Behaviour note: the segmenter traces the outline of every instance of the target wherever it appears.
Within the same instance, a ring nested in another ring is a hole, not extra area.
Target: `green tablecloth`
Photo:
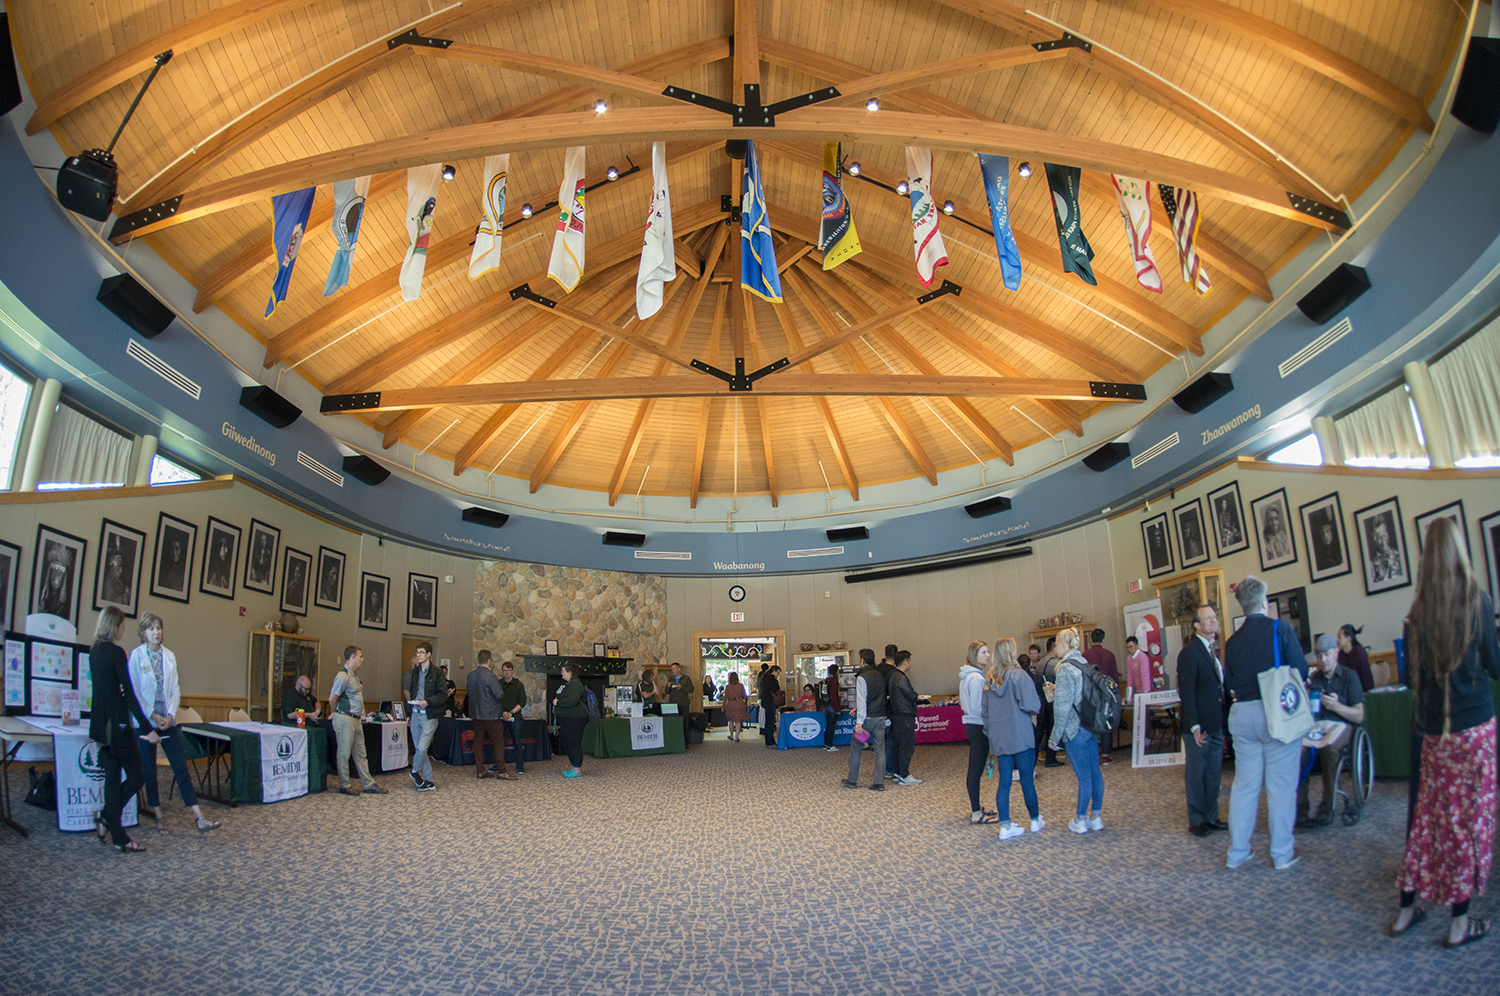
[[[1371,739],[1377,777],[1409,778],[1410,773],[1410,749],[1412,694],[1408,688],[1388,692],[1374,691],[1366,694],[1366,715],[1364,725]],[[1496,702],[1500,702],[1500,682],[1490,681],[1491,690]]]
[[[596,757],[627,757],[657,754],[684,753],[686,749],[681,717],[653,717],[659,720],[665,720],[663,731],[664,747],[645,750],[631,750],[630,720],[626,718],[612,717],[587,724],[583,735],[582,750]]]
[[[201,724],[183,724],[182,729],[190,734],[199,728],[210,730],[219,735],[228,737],[231,756],[231,797],[235,803],[248,802],[261,803],[263,794],[260,759],[260,737],[257,733],[205,723]],[[306,729],[308,750],[309,794],[325,791],[328,749],[325,729],[310,723]],[[205,757],[210,744],[216,742],[209,738],[188,737],[185,741],[185,752],[188,757]]]

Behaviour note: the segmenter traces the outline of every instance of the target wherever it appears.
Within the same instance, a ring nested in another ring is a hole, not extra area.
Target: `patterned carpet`
[[[199,836],[181,806],[168,807],[170,836],[137,830],[149,854],[121,856],[83,835],[58,833],[51,813],[16,803],[30,840],[0,827],[1,992],[21,994],[655,994],[1006,994],[1011,993],[1494,994],[1500,977],[1500,935],[1452,953],[1435,946],[1447,926],[1443,910],[1401,940],[1387,939],[1405,807],[1405,783],[1380,783],[1360,825],[1299,834],[1300,866],[1275,873],[1258,834],[1256,861],[1232,873],[1224,867],[1225,836],[1197,839],[1185,833],[1181,769],[1131,770],[1124,757],[1106,769],[1105,832],[1078,836],[1066,831],[1077,787],[1070,769],[1049,769],[1037,780],[1047,830],[999,843],[994,828],[969,826],[963,785],[966,745],[919,746],[911,769],[925,784],[878,793],[843,788],[848,749],[767,752],[756,739],[731,744],[717,734],[685,755],[585,761],[585,779],[563,780],[564,758],[532,764],[520,782],[475,781],[472,769],[436,768],[440,792],[417,794],[404,772],[381,777],[389,796],[319,795],[268,806],[205,809],[224,829]],[[1477,901],[1473,912],[1486,919],[1497,913],[1493,895]],[[11,781],[13,800],[23,791],[24,771]]]

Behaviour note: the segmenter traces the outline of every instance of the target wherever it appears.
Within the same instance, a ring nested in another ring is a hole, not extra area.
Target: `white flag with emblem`
[[[566,152],[565,171],[558,197],[558,222],[547,274],[567,291],[574,289],[580,280],[584,266],[585,250],[585,147],[569,147]]]
[[[481,194],[482,198],[483,217],[476,233],[467,276],[472,280],[499,267],[506,191],[509,154],[486,156],[484,181]]]
[[[938,229],[939,212],[931,194],[932,158],[931,148],[907,146],[906,151],[909,193],[914,237],[914,249],[919,276],[924,287],[929,287],[936,281],[935,270],[948,263],[945,247]]]
[[[665,283],[676,276],[674,241],[664,142],[654,142],[652,148],[652,162],[654,189],[646,226],[636,288],[638,319],[644,320],[656,314],[663,305]]]
[[[434,218],[436,197],[441,179],[441,164],[430,164],[408,169],[408,198],[407,225],[410,242],[400,271],[399,283],[404,301],[411,301],[419,298]]]

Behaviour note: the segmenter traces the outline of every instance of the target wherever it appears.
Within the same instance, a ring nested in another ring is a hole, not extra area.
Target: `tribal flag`
[[[656,314],[663,306],[665,282],[676,277],[674,239],[665,149],[665,142],[654,142],[652,148],[652,164],[654,188],[646,226],[636,288],[638,319],[644,320]]]
[[[360,178],[336,181],[334,185],[334,208],[332,222],[332,231],[338,243],[322,295],[326,297],[347,285],[352,265],[352,257],[357,245],[360,225],[371,178],[367,175]]]
[[[741,221],[741,287],[769,302],[782,302],[782,291],[762,185],[755,143],[747,140],[742,186]]]
[[[1179,254],[1183,279],[1201,295],[1211,288],[1211,280],[1202,265],[1195,246],[1197,231],[1200,218],[1195,193],[1185,188],[1158,185],[1164,207],[1171,221],[1174,238]]]
[[[477,230],[468,270],[471,281],[499,267],[507,181],[509,154],[486,156],[484,181],[482,189],[482,219]]]
[[[1090,264],[1095,254],[1081,228],[1078,194],[1081,172],[1079,168],[1046,163],[1045,168],[1053,199],[1054,215],[1059,237],[1059,242],[1065,271],[1077,273],[1087,284],[1098,285]]]
[[[566,150],[564,175],[558,194],[559,216],[547,275],[569,292],[577,286],[583,272],[585,253],[585,147],[570,147]]]
[[[852,217],[852,210],[842,190],[841,144],[837,143],[823,143],[824,167],[822,177],[822,189],[823,207],[818,248],[823,254],[822,268],[826,271],[863,251]]]
[[[435,212],[436,197],[441,179],[441,164],[430,164],[408,169],[408,198],[407,225],[410,241],[400,272],[399,283],[404,301],[412,301],[419,297]]]
[[[316,188],[311,187],[273,197],[273,238],[278,265],[278,270],[264,316],[269,318],[278,305],[285,300],[296,259],[302,243]]]
[[[1149,185],[1147,181],[1111,174],[1134,263],[1137,280],[1147,290],[1160,293],[1162,289],[1161,277],[1149,241],[1152,219],[1149,197]]]
[[[1004,283],[1008,290],[1017,291],[1021,283],[1022,273],[1020,253],[1009,222],[1008,199],[1009,165],[1008,157],[978,153],[979,159],[992,221],[992,226]]]
[[[935,270],[948,263],[945,247],[938,229],[938,211],[931,193],[932,155],[930,148],[907,146],[906,151],[909,193],[914,237],[914,248],[918,273],[924,287],[929,287],[936,282]]]

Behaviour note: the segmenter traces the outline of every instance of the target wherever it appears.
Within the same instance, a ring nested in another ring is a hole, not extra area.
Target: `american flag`
[[[1185,188],[1158,185],[1164,207],[1171,221],[1174,238],[1179,254],[1183,280],[1195,288],[1200,295],[1205,293],[1211,288],[1211,281],[1196,250],[1195,243],[1200,217],[1195,193]]]

